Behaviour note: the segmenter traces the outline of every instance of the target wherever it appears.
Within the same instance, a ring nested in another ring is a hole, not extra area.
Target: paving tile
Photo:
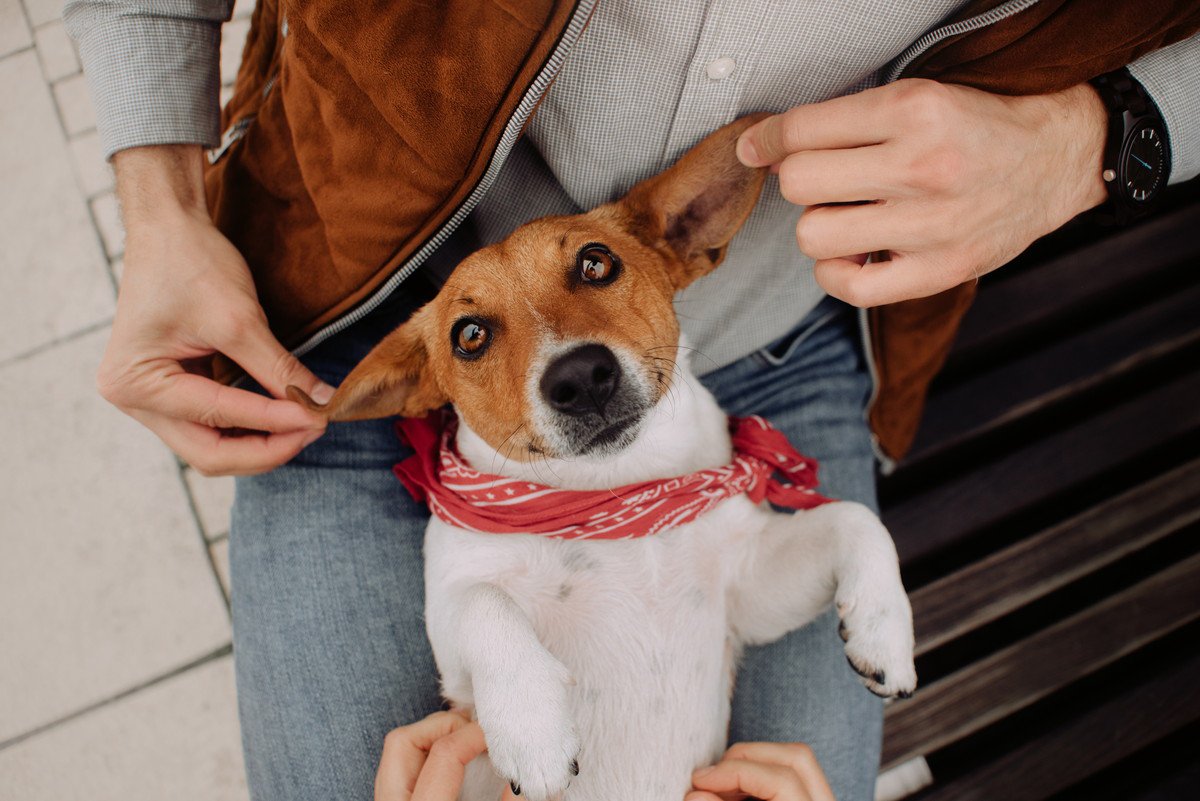
[[[124,230],[120,215],[119,205],[114,192],[108,192],[92,200],[91,205],[93,215],[107,254],[110,259],[116,258],[124,253]]]
[[[4,797],[24,801],[155,801],[184,798],[190,801],[244,801],[248,799],[236,714],[232,658],[224,656],[0,751],[0,782]]]
[[[0,552],[0,688],[20,688],[20,692],[0,691],[0,741],[26,732],[182,666],[229,643],[229,621],[172,454],[148,431],[103,401],[95,392],[93,379],[109,330],[102,329],[0,367],[0,397],[5,398],[0,433],[5,458],[1,461]]]
[[[90,215],[71,170],[71,156],[35,55],[32,50],[0,60],[0,186],[0,340],[0,361],[108,319],[113,311],[112,288]]]
[[[235,80],[241,60],[244,43],[250,27],[250,21],[246,19],[235,19],[222,25],[222,37],[220,63],[221,85],[231,85]]]
[[[229,538],[225,537],[213,543],[209,546],[214,566],[216,570],[218,579],[227,600],[230,598],[229,557]]]
[[[186,468],[185,477],[203,529],[206,537],[211,540],[230,533],[230,511],[234,499],[235,483],[233,477],[206,477],[191,468]]]
[[[19,0],[0,0],[0,57],[30,46],[33,41]]]
[[[104,192],[113,190],[114,184],[114,176],[110,165],[104,157],[99,135],[95,130],[69,140],[73,163],[80,186],[87,197],[93,197]]]
[[[96,122],[94,110],[88,88],[84,76],[79,74],[60,81],[54,85],[53,89],[67,134],[73,136],[95,128]]]
[[[53,82],[80,72],[81,68],[73,43],[62,22],[56,21],[38,28],[35,32],[35,42],[46,79]]]
[[[24,0],[24,4],[31,23],[36,27],[53,21],[60,20],[62,15],[63,0]]]

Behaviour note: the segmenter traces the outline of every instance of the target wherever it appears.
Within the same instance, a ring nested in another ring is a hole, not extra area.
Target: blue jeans
[[[423,619],[422,539],[428,511],[414,502],[391,473],[391,466],[406,455],[388,420],[330,425],[328,432],[284,468],[238,481],[231,540],[234,646],[241,722],[250,790],[255,801],[323,801],[370,798],[384,734],[440,708],[442,702]],[[762,414],[783,430],[800,450],[818,459],[823,493],[875,506],[874,460],[863,412],[870,388],[853,312],[842,303],[827,298],[793,332],[772,345],[704,377],[703,381],[731,414]],[[738,672],[729,741],[804,741],[812,747],[840,801],[867,801],[872,798],[881,738],[882,703],[861,686],[847,665],[832,612],[771,645],[749,649]],[[396,302],[318,347],[304,361],[322,378],[335,386],[381,336],[411,312]]]

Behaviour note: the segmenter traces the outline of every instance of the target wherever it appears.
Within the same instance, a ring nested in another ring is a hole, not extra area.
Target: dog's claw
[[[521,793],[521,789],[519,784],[514,780],[510,780],[510,787],[513,794],[519,796]]]
[[[570,767],[570,772],[575,776],[579,776],[579,766],[577,760],[572,760]]]

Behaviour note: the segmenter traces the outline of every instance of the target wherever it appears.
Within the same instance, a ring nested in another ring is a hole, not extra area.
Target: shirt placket
[[[755,57],[778,3],[773,1],[762,3],[747,3],[736,0],[713,0],[708,6],[661,158],[661,167],[665,168],[701,138],[740,115],[740,101],[749,82],[753,77]]]

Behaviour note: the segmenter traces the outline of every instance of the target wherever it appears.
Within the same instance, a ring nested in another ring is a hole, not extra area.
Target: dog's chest
[[[681,657],[694,663],[702,650],[720,666],[728,632],[725,610],[727,589],[736,576],[739,557],[762,525],[763,513],[742,496],[723,503],[694,522],[652,537],[615,541],[560,540],[518,535],[479,534],[456,529],[436,519],[431,521],[426,540],[427,607],[434,610],[439,603],[452,603],[458,588],[482,582],[501,587],[529,618],[543,644],[575,672],[611,677],[613,672],[674,671]],[[440,651],[436,631],[431,630],[435,652]]]

